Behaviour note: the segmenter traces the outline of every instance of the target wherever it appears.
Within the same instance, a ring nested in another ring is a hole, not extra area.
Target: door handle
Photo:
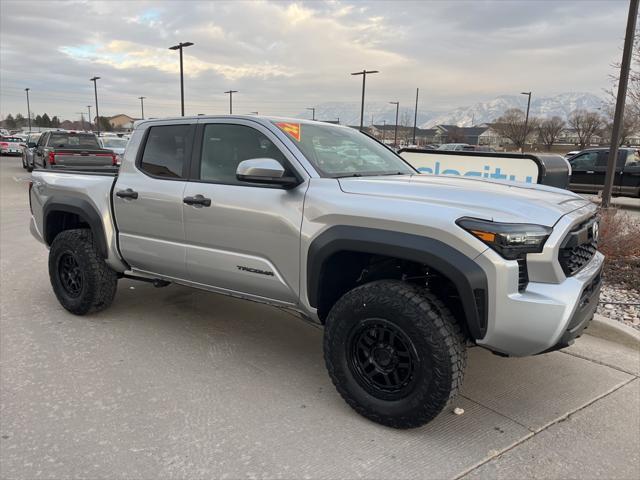
[[[198,195],[192,196],[184,197],[183,202],[188,205],[191,205],[197,207],[211,207],[211,199],[207,198],[200,194],[196,194]]]
[[[128,188],[125,190],[121,190],[117,192],[116,193],[117,196],[121,198],[137,199],[138,197],[138,192],[132,190],[132,189]]]
[[[593,171],[588,171],[585,173],[590,174],[596,173]]]

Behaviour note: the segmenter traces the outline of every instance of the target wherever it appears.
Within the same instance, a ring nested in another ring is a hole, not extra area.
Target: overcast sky
[[[421,88],[421,108],[444,110],[530,89],[539,97],[570,91],[601,93],[609,84],[612,63],[620,59],[628,6],[626,0],[588,1],[537,0],[529,1],[369,1],[259,2],[133,1],[0,1],[0,114],[27,112],[24,89],[29,86],[32,112],[75,118],[94,102],[91,76],[98,75],[100,114],[109,116],[119,113],[140,116],[138,96],[145,96],[145,116],[179,115],[179,55],[167,48],[183,40],[196,43],[185,50],[185,113],[227,113],[228,99],[224,90],[240,90],[234,97],[234,113],[258,112],[276,115],[293,115],[325,101],[359,101],[362,79],[348,74],[366,68],[382,72],[367,78],[367,101],[413,103],[416,86]]]

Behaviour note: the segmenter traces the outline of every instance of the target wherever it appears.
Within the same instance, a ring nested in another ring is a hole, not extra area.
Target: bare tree
[[[412,129],[413,121],[411,115],[408,111],[403,111],[400,116],[398,132],[399,141],[403,140],[405,145],[408,145],[412,139]]]
[[[511,141],[517,149],[522,148],[530,134],[536,130],[539,122],[536,118],[530,117],[525,131],[525,114],[521,109],[507,109],[502,116],[497,119],[491,124],[491,128],[502,137]]]
[[[465,143],[466,139],[464,132],[459,126],[455,126],[447,129],[447,141],[450,143]]]
[[[632,135],[637,132],[640,127],[640,115],[632,110],[625,108],[623,120],[620,131],[619,146],[625,144]],[[603,121],[604,125],[601,130],[602,142],[608,144],[610,141],[612,133],[615,110],[615,100],[614,103],[607,105],[604,109],[606,117]]]
[[[569,126],[573,128],[578,138],[578,142],[581,150],[591,143],[591,138],[600,131],[604,124],[602,117],[596,112],[591,112],[584,109],[578,109],[569,114],[568,121]]]
[[[541,120],[537,129],[539,138],[549,152],[561,133],[562,133],[566,126],[566,122],[561,118],[557,116],[551,117],[553,118]]]
[[[640,28],[636,33],[634,40],[633,54],[631,64],[627,94],[625,105],[625,115],[623,121],[620,143],[622,145],[630,135],[637,132],[640,127]],[[613,64],[616,73],[611,75],[612,85],[610,89],[606,90],[608,97],[605,109],[607,113],[607,132],[610,137],[617,95],[620,67],[620,63]]]

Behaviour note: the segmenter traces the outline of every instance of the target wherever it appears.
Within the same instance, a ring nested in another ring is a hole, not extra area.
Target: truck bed
[[[117,168],[110,171],[95,171],[62,169],[58,170],[44,169],[35,169],[32,174],[32,185],[29,193],[33,217],[31,229],[43,242],[49,243],[42,233],[45,231],[44,220],[48,212],[54,211],[61,206],[71,206],[73,211],[82,217],[83,221],[100,230],[104,235],[104,254],[107,261],[114,269],[125,270],[117,249],[116,231],[111,202],[112,191],[117,177]]]

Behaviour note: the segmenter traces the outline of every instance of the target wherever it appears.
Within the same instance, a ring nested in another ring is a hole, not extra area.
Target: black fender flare
[[[92,232],[93,239],[100,255],[107,259],[108,252],[105,234],[100,215],[93,205],[86,200],[72,197],[60,196],[56,196],[55,201],[51,200],[46,202],[43,208],[43,233],[44,239],[47,245],[51,245],[53,238],[53,233],[49,225],[50,215],[57,212],[68,213],[77,215],[82,221],[88,224]]]
[[[469,332],[474,339],[481,339],[486,334],[488,309],[488,284],[486,274],[478,264],[459,251],[437,239],[406,233],[355,226],[335,226],[327,229],[312,241],[308,251],[307,264],[307,292],[309,304],[317,309],[324,268],[327,260],[334,254],[341,251],[350,251],[382,255],[421,263],[437,271],[452,281],[459,293]]]

